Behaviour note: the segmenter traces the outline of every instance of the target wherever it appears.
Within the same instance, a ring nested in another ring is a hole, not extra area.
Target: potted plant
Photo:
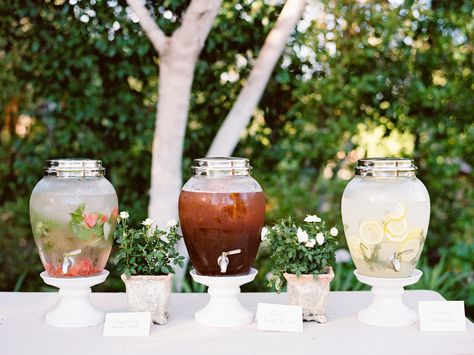
[[[285,279],[287,283],[287,289],[290,305],[298,305],[303,307],[303,320],[321,323],[327,323],[325,313],[329,291],[329,285],[334,276],[332,266],[335,262],[335,249],[338,244],[337,238],[338,232],[336,226],[328,230],[321,218],[315,215],[308,215],[301,225],[297,225],[292,218],[283,219],[271,228],[263,227],[262,232],[262,241],[268,245],[270,249],[271,276],[269,282],[269,286],[274,286],[279,293]]]
[[[168,316],[167,310],[171,293],[172,283],[173,266],[184,266],[184,257],[180,255],[176,249],[176,243],[181,237],[178,233],[178,223],[173,220],[168,222],[164,231],[155,227],[153,221],[149,218],[143,221],[140,228],[136,229],[129,226],[129,214],[122,210],[117,219],[117,227],[114,236],[119,248],[113,259],[126,286],[126,290],[130,311],[151,311],[152,321],[158,324],[166,324]]]

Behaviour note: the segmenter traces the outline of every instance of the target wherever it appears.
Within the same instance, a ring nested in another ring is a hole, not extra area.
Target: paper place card
[[[420,327],[421,331],[466,331],[466,325],[464,305],[464,301],[420,301],[418,306],[419,312]]]
[[[302,310],[302,306],[293,306],[276,304],[258,303],[257,311],[256,315],[257,327],[258,330],[274,331],[303,332]]]
[[[106,313],[103,336],[149,336],[151,320],[151,312],[127,312],[125,313]]]

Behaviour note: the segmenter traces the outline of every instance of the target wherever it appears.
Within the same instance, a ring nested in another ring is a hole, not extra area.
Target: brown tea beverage
[[[248,273],[255,259],[260,242],[260,235],[264,222],[265,200],[263,192],[211,192],[189,191],[182,190],[179,200],[179,215],[185,243],[194,267],[199,274],[213,276],[228,276]],[[218,263],[223,252],[234,251],[235,249],[240,251],[228,256],[225,272]]]

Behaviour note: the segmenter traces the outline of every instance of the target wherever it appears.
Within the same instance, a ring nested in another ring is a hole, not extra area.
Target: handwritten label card
[[[103,336],[149,336],[151,320],[151,312],[127,312],[125,313],[106,313]]]
[[[421,331],[465,331],[466,329],[465,313],[464,308],[464,301],[419,301],[419,311],[420,327]]]
[[[293,306],[276,304],[258,303],[257,311],[256,315],[257,327],[258,330],[276,331],[299,332],[303,332],[302,310],[302,306]]]

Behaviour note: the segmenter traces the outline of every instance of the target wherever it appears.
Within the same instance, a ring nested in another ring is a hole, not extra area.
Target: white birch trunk
[[[181,26],[175,31],[171,38],[165,36],[151,17],[149,12],[139,0],[127,0],[132,9],[139,18],[141,26],[160,55],[159,86],[157,110],[152,156],[150,199],[148,210],[148,216],[154,220],[158,227],[163,228],[168,220],[178,218],[178,198],[182,182],[181,170],[182,166],[182,156],[192,85],[196,63],[221,4],[221,0],[214,0],[204,1],[196,0],[192,1],[187,10]]]
[[[273,70],[285,47],[288,39],[302,15],[306,4],[305,0],[287,0],[281,12],[275,25],[267,37],[250,74],[247,82],[242,89],[235,103],[225,119],[213,141],[209,150],[206,156],[231,156],[239,141],[242,133],[248,124],[259,102]]]
[[[161,57],[159,72],[159,98],[157,106],[157,115],[152,152],[151,187],[148,215],[162,229],[170,219],[177,219],[178,199],[182,182],[182,154],[192,85],[194,68],[194,63],[171,50],[166,55]]]

